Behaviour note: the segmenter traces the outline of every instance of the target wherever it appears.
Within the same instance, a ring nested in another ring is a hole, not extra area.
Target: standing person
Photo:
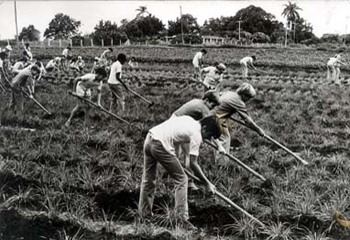
[[[73,93],[74,93],[78,96],[91,100],[91,89],[96,88],[98,93],[97,102],[98,105],[101,106],[101,92],[103,84],[103,79],[107,77],[107,73],[104,68],[97,68],[95,72],[95,74],[91,73],[89,73],[75,79],[73,83]],[[85,107],[86,109],[85,114],[85,118],[84,123],[88,119],[89,111],[89,106],[85,103],[84,103],[79,99],[77,100],[77,104],[73,109],[69,117],[65,124],[66,127],[70,127],[71,121],[75,114],[80,108]]]
[[[205,185],[206,189],[212,193],[215,193],[215,186],[207,179],[198,163],[199,148],[204,138],[205,139],[218,138],[221,133],[219,124],[215,116],[210,116],[197,121],[187,115],[171,118],[149,130],[145,140],[143,150],[144,158],[144,162],[141,186],[139,202],[139,212],[141,217],[147,217],[152,216],[152,211],[155,188],[157,169],[157,164],[160,163],[174,180],[175,188],[175,210],[177,219],[179,220],[180,226],[188,230],[193,230],[197,229],[188,221],[189,218],[187,197],[188,199],[188,189],[187,191],[188,178],[183,169],[175,153],[175,144],[188,143],[190,147],[190,165],[194,173]]]
[[[222,63],[219,63],[214,66],[210,66],[205,68],[202,68],[200,71],[200,78],[201,80],[204,74],[205,76],[203,82],[206,91],[209,90],[215,90],[219,91],[219,89],[223,80],[223,75],[226,70],[226,66]]]
[[[207,50],[206,49],[202,49],[202,50],[196,53],[192,61],[192,63],[194,67],[194,77],[196,80],[199,76],[200,78],[200,70],[202,66],[202,60],[203,56],[207,54]],[[199,80],[201,81],[201,77]]]
[[[247,56],[243,58],[240,61],[240,62],[242,73],[243,78],[247,78],[248,76],[248,68],[253,68],[251,69],[257,70],[253,64],[253,61],[257,60],[255,56]]]
[[[62,53],[62,58],[64,59],[63,64],[62,63],[63,69],[64,71],[68,71],[69,69],[70,61],[72,57],[71,54],[71,47],[69,46],[63,50]]]
[[[12,51],[12,47],[8,44],[5,48],[1,49],[0,55],[1,67],[1,74],[7,77],[10,75],[9,72],[11,64],[9,59],[11,51]]]
[[[22,38],[23,51],[23,57],[27,58],[28,61],[33,61],[33,55],[31,51],[30,44],[28,43],[24,43],[23,39]]]
[[[345,66],[346,65],[343,61],[342,63],[342,57],[340,53],[338,54],[336,54],[335,57],[330,57],[327,63],[327,80],[333,81],[337,84],[340,84],[340,78],[339,80],[340,72],[340,67],[341,65]]]
[[[211,110],[219,104],[219,99],[218,95],[216,91],[207,91],[204,95],[202,99],[194,99],[186,103],[179,108],[173,113],[171,117],[188,116],[192,117],[195,120],[199,120],[206,117],[212,115]],[[185,143],[186,144],[175,144],[175,152],[178,159],[182,153],[184,157],[185,161],[185,166],[187,170],[191,172],[190,165],[190,161],[189,144]],[[190,179],[188,184],[188,188],[194,190],[194,191],[199,189],[194,183],[192,179]],[[214,140],[220,151],[218,152],[225,153],[225,149],[223,148],[218,140]]]
[[[15,107],[17,102],[18,102],[17,99],[20,95],[23,100],[23,93],[21,90],[27,91],[22,88],[26,88],[28,90],[29,98],[33,98],[35,83],[35,78],[39,75],[41,71],[39,67],[36,65],[32,65],[32,66],[25,68],[18,73],[12,80],[10,84],[11,84],[11,97],[10,108]],[[21,108],[23,112],[24,105],[24,102],[22,99],[22,103]]]
[[[263,130],[255,123],[249,115],[245,103],[256,96],[256,92],[252,85],[248,83],[244,83],[238,87],[236,91],[229,91],[225,92],[219,97],[220,105],[215,108],[214,111],[219,120],[221,124],[222,132],[220,139],[220,141],[226,152],[229,153],[230,149],[231,135],[230,137],[231,121],[233,120],[230,120],[231,116],[236,113],[241,117],[246,124],[257,131],[260,135],[264,136],[265,134]],[[217,156],[218,164],[224,166],[228,164],[227,158],[223,156]]]
[[[119,53],[117,57],[117,61],[116,61],[112,64],[109,77],[107,82],[110,90],[110,102],[109,111],[112,112],[113,106],[113,105],[117,105],[117,109],[122,109],[120,110],[124,112],[125,108],[125,97],[123,87],[127,90],[128,90],[128,88],[125,83],[121,80],[122,76],[122,66],[126,61],[126,55],[122,53]]]

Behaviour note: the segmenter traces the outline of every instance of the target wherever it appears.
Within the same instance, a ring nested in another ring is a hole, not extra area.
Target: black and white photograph
[[[350,50],[350,0],[204,0],[102,1],[6,0],[0,3],[0,240],[286,240],[350,240]]]

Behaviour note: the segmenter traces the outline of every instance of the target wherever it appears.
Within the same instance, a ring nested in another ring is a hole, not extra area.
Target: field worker
[[[193,63],[195,73],[194,74],[194,78],[197,79],[200,75],[200,70],[202,66],[202,60],[203,56],[207,54],[207,53],[206,49],[202,49],[202,50],[196,53],[192,61],[192,65]],[[199,79],[200,81],[202,80],[200,79]]]
[[[109,111],[112,112],[113,106],[117,105],[117,109],[121,109],[121,111],[125,111],[125,102],[124,87],[127,91],[129,89],[128,88],[125,83],[121,80],[122,74],[122,66],[126,61],[126,55],[122,53],[119,53],[117,57],[117,61],[116,61],[111,65],[110,74],[107,82],[110,90],[110,102]]]
[[[52,72],[56,71],[58,72],[60,71],[61,59],[60,57],[55,57],[55,58],[50,60],[47,64],[45,68],[47,72]]]
[[[101,105],[101,92],[103,84],[103,79],[107,78],[107,73],[104,68],[97,68],[95,73],[89,73],[75,79],[73,83],[73,93],[81,97],[91,100],[91,89],[96,88],[98,93],[97,99],[97,103],[100,107]],[[66,127],[70,127],[71,121],[77,111],[82,107],[86,107],[84,124],[85,124],[89,114],[89,106],[85,104],[85,103],[78,99],[77,104],[73,109],[68,119],[65,124]]]
[[[107,66],[108,62],[108,60],[109,54],[113,52],[113,49],[112,48],[108,48],[108,49],[104,51],[101,55],[99,59],[99,64],[102,66]]]
[[[336,84],[340,84],[340,78],[339,80],[340,72],[340,67],[341,65],[345,66],[346,65],[343,61],[342,63],[342,58],[341,54],[338,54],[334,57],[329,58],[328,62],[327,63],[327,80],[335,81]]]
[[[13,75],[14,76],[15,76],[23,69],[27,67],[30,63],[28,63],[28,58],[24,57],[18,61],[12,66],[11,71]]]
[[[226,153],[229,153],[231,139],[230,134],[231,122],[230,117],[236,112],[248,126],[257,131],[260,135],[264,136],[265,134],[263,130],[255,123],[249,115],[245,103],[252,98],[256,97],[256,92],[252,85],[248,83],[244,83],[238,87],[236,91],[227,91],[222,94],[219,99],[220,105],[215,108],[214,112],[219,119],[221,126],[222,130],[222,134],[219,140],[225,149]],[[217,156],[217,161],[218,165],[223,166],[227,166],[228,162],[227,158],[222,156]]]
[[[25,68],[29,68],[35,65],[39,68],[40,72],[39,75],[38,75],[34,78],[35,82],[34,80],[34,86],[36,82],[41,80],[41,77],[45,74],[47,73],[45,68],[42,62],[40,61],[33,60],[35,61]]]
[[[201,80],[204,74],[205,76],[203,83],[205,86],[205,90],[216,90],[218,91],[223,80],[223,75],[226,70],[226,66],[222,63],[218,63],[220,64],[216,64],[216,66],[209,66],[201,69],[200,72],[200,78]]]
[[[157,164],[160,163],[174,180],[175,188],[175,210],[177,219],[179,219],[179,225],[188,230],[193,230],[197,229],[187,220],[189,219],[187,198],[188,191],[187,187],[188,183],[188,178],[175,153],[175,144],[188,143],[190,147],[190,165],[194,173],[202,182],[210,193],[215,193],[215,186],[207,179],[197,161],[199,153],[199,149],[203,139],[219,138],[221,132],[220,127],[216,117],[212,115],[197,121],[188,116],[173,117],[158,125],[150,129],[146,137],[143,148],[144,162],[142,179],[140,191],[139,206],[139,215],[146,218],[152,216],[152,211],[157,171]]]
[[[21,89],[28,92],[30,98],[33,98],[34,90],[35,84],[34,86],[35,78],[41,73],[40,69],[37,65],[33,65],[29,67],[27,67],[22,70],[12,79],[11,84],[12,92],[11,97],[10,108],[16,106],[18,94],[19,95],[23,98],[23,94],[21,90]],[[21,109],[23,110],[23,107],[24,101],[22,101],[22,105]]]
[[[84,69],[85,65],[85,61],[83,60],[81,56],[78,56],[78,58],[73,60],[72,61],[70,65],[70,68],[79,72],[80,74]]]
[[[207,91],[204,95],[202,99],[195,99],[191,100],[183,105],[174,112],[171,117],[188,116],[192,117],[195,120],[199,120],[206,117],[212,115],[211,110],[219,104],[219,97],[216,91],[210,90],[212,91]],[[181,145],[175,144],[175,152],[178,159],[182,153],[184,157],[185,161],[185,168],[191,172],[190,163],[189,144],[186,143]],[[199,189],[194,183],[192,179],[190,179],[188,184],[188,188],[195,191]],[[225,149],[223,148],[218,140],[214,141],[219,148],[219,152],[225,153]]]
[[[248,76],[248,68],[252,68],[252,69],[256,70],[255,66],[253,65],[253,61],[257,60],[255,56],[247,56],[243,58],[240,61],[240,62],[242,73],[243,78],[247,78]]]
[[[69,69],[70,61],[72,57],[71,54],[71,47],[69,46],[63,50],[62,53],[62,57],[64,61],[63,61],[62,65],[64,69],[64,71],[68,71]]]
[[[23,40],[22,38],[23,51],[23,57],[27,58],[28,61],[33,61],[33,55],[30,48],[30,44],[29,43],[25,43],[25,45]]]
[[[129,60],[128,65],[132,68],[137,68],[138,66],[138,62],[135,61],[137,60],[133,57]]]
[[[9,45],[6,46],[6,47],[1,50],[0,54],[0,58],[2,62],[2,74],[6,74],[6,76],[10,75],[8,73],[10,69],[11,64],[10,63],[9,59],[11,51],[12,51],[12,47]]]

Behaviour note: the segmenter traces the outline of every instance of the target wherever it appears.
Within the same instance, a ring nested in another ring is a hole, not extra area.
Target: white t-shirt
[[[241,65],[242,64],[247,65],[249,63],[253,64],[251,63],[253,63],[253,58],[248,56],[243,58],[240,60]]]
[[[68,56],[68,51],[70,50],[66,48],[66,50],[65,48],[62,52],[62,55],[66,57]]]
[[[202,142],[201,127],[200,123],[189,116],[180,116],[178,117],[171,118],[149,130],[150,133],[153,138],[161,142],[166,151],[175,156],[175,152],[174,145],[177,144],[188,143],[190,147],[189,155],[198,156],[199,154],[199,148]]]
[[[215,88],[223,79],[223,74],[218,74],[217,69],[216,67],[210,66],[203,69],[201,70],[207,73],[203,81],[204,84],[208,87]]]
[[[111,65],[110,74],[107,82],[110,84],[119,84],[121,83],[117,80],[116,75],[118,73],[120,73],[120,79],[122,75],[122,64],[118,61],[117,61],[115,62]]]
[[[24,63],[21,61],[17,62],[12,66],[12,72],[17,72],[22,69],[24,68]]]
[[[53,59],[49,61],[46,66],[46,69],[50,68],[54,68],[57,67],[56,61]]]
[[[194,66],[195,67],[199,67],[199,61],[203,56],[203,52],[197,52],[194,57],[192,62]]]

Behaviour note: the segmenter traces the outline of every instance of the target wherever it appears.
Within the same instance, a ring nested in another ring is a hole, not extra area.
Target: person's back
[[[188,102],[183,105],[172,114],[175,116],[185,116],[183,115],[191,116],[193,119],[198,120],[199,120],[210,115],[210,111],[208,107],[207,107],[202,99],[194,99]]]
[[[237,112],[237,111],[246,113],[247,111],[245,103],[242,100],[240,96],[237,92],[229,91],[222,93],[222,96],[219,97],[220,105],[216,107],[215,111],[216,115],[220,118],[225,118],[230,117],[233,113]]]
[[[25,68],[19,71],[17,75],[12,79],[12,82],[13,86],[17,86],[22,84],[26,82],[29,77],[31,77],[31,69],[32,68],[29,67]]]
[[[179,116],[181,117],[171,118],[149,130],[153,138],[160,141],[165,149],[171,154],[175,156],[175,144],[184,143],[189,143],[193,152],[189,153],[198,156],[199,147],[202,141],[201,131],[201,127],[200,123],[189,116]]]
[[[253,58],[249,56],[245,56],[247,57],[242,58],[240,61],[241,64],[245,64],[252,63],[253,62]]]

